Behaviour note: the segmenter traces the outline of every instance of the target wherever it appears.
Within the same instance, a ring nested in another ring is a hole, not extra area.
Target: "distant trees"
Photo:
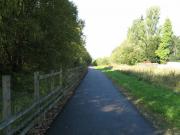
[[[157,50],[156,51],[157,56],[160,58],[161,63],[163,63],[167,61],[171,52],[171,51],[173,44],[173,36],[172,38],[173,34],[172,27],[170,19],[166,19],[162,29],[162,33],[161,42]]]
[[[142,52],[144,56],[143,60],[150,61],[156,61],[156,59],[155,50],[157,49],[159,42],[159,36],[160,36],[158,27],[160,11],[158,7],[152,7],[147,10],[147,11],[145,19],[144,20],[143,16],[142,16],[134,21],[132,25],[129,29],[128,34],[128,41],[136,46],[141,48],[142,49],[141,53]]]
[[[137,62],[141,61],[143,57],[142,54],[143,56],[142,50],[133,44],[128,42],[128,40],[125,41],[118,47],[113,51],[110,58],[112,63],[116,63],[127,64],[132,65],[136,62]]]
[[[170,59],[172,61],[180,61],[180,37],[178,37],[174,35],[173,36],[173,40],[171,52],[169,60]]]
[[[109,57],[102,57],[104,58],[99,58],[95,60],[94,60],[92,64],[95,66],[100,65],[109,65],[110,64],[110,60]]]
[[[78,12],[76,7],[73,3],[66,0],[5,0],[1,0],[0,3],[0,71],[1,73],[14,71],[12,72],[43,70],[58,69],[62,66],[69,66],[71,67],[84,64],[87,64],[91,62],[91,58],[86,49],[84,45],[85,44],[84,37],[82,31],[84,26],[84,22],[78,18]]]
[[[159,7],[152,7],[147,10],[145,18],[142,15],[139,19],[134,20],[132,26],[129,28],[126,40],[118,47],[112,52],[111,57],[111,62],[119,64],[130,64],[130,65],[145,61],[154,62],[159,62],[164,63],[170,60],[176,61],[180,59],[180,46],[180,38],[174,35],[173,34],[172,25],[170,19],[166,19],[164,24],[161,28],[159,25],[160,11]]]

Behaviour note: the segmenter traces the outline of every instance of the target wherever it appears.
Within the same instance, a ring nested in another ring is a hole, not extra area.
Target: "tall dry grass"
[[[180,91],[180,69],[176,68],[172,68],[168,67],[161,68],[161,67],[155,64],[140,64],[138,65],[133,66],[123,65],[113,65],[113,67],[115,70],[119,70],[124,73],[127,74],[132,75],[137,77],[137,79],[147,81],[156,85],[164,86],[170,89],[174,90],[174,91],[179,93]]]

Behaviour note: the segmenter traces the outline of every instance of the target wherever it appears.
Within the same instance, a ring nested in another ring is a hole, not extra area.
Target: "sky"
[[[94,59],[100,57],[109,56],[114,49],[121,44],[126,37],[128,28],[130,27],[134,19],[136,19],[142,15],[146,16],[145,15],[147,8],[154,6],[159,6],[161,10],[160,21],[161,26],[166,18],[170,18],[172,22],[173,30],[176,35],[180,35],[180,0],[72,0],[78,8],[79,14],[79,18],[85,21],[84,33],[86,37],[86,47],[88,51]]]

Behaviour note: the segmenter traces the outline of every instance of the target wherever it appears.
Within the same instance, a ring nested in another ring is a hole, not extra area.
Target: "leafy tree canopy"
[[[62,66],[71,66],[71,67],[84,64],[90,63],[91,58],[86,49],[84,45],[85,44],[83,35],[82,30],[84,26],[84,22],[78,18],[78,12],[76,7],[73,3],[66,0],[5,0],[1,0],[0,3],[0,64],[0,68],[1,72],[15,72],[28,71],[43,70],[58,69]]]

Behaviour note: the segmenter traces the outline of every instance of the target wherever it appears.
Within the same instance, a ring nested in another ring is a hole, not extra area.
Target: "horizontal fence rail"
[[[0,135],[9,135],[18,134],[22,135],[26,134],[29,130],[30,129],[37,124],[38,124],[41,119],[41,117],[44,117],[47,111],[48,111],[56,105],[58,101],[63,100],[64,97],[72,90],[78,85],[82,78],[85,74],[88,68],[84,67],[75,67],[77,68],[66,69],[65,73],[61,70],[57,72],[52,71],[51,73],[47,74],[40,74],[39,72],[35,72],[34,75],[34,91],[33,102],[25,109],[18,112],[12,115],[12,111],[11,107],[12,103],[11,96],[11,92],[13,88],[13,86],[11,86],[11,76],[6,75],[2,77],[2,98],[0,98],[2,107],[1,112],[0,112],[2,116],[2,120],[0,120]]]

